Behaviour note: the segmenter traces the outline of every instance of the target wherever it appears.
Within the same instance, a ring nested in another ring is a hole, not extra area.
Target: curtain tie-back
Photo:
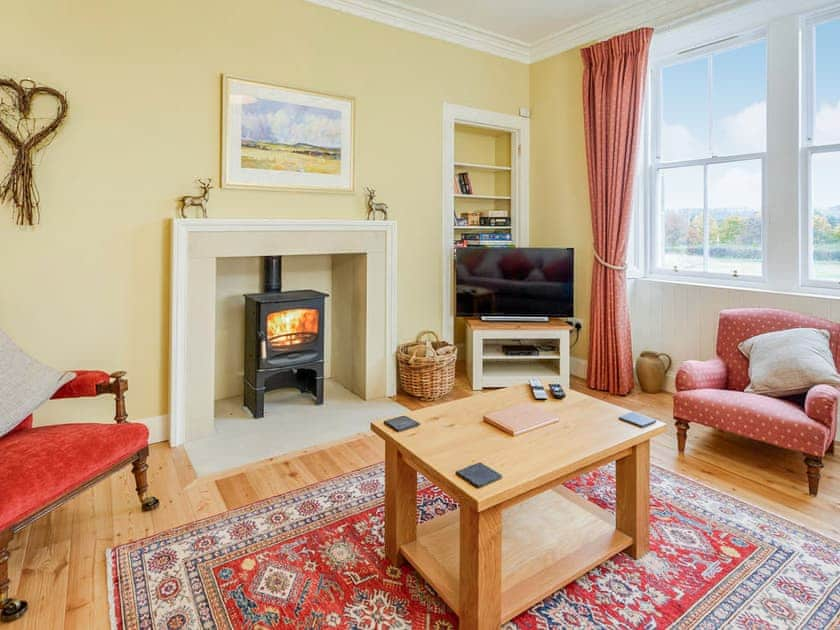
[[[597,250],[593,246],[593,253],[596,261],[605,267],[612,270],[619,271],[625,271],[628,265],[625,263],[621,265],[614,265],[607,262],[598,254]]]

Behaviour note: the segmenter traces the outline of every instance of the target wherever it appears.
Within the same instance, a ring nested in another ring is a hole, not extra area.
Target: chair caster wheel
[[[158,508],[160,503],[156,497],[153,496],[143,499],[142,504],[142,511],[146,512],[154,510]]]
[[[2,602],[2,608],[0,611],[0,622],[10,622],[20,618],[27,612],[28,608],[27,602],[23,600],[13,599],[7,599]]]

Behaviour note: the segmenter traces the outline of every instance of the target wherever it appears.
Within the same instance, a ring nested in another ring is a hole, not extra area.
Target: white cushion
[[[745,391],[779,397],[804,393],[816,384],[825,384],[840,386],[840,379],[829,344],[830,333],[825,330],[810,328],[796,328],[757,335],[744,341],[737,347],[743,355],[748,358],[750,382]]]
[[[4,332],[0,329],[0,437],[9,432],[56,392],[62,386],[74,378],[75,374],[71,372],[61,372],[40,363],[21,350]]]

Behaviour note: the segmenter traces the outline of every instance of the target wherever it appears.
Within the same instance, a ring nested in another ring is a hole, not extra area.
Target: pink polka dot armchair
[[[840,391],[831,385],[817,385],[805,394],[804,402],[744,392],[749,383],[749,361],[737,350],[740,342],[759,334],[793,328],[815,328],[829,330],[830,346],[837,366],[840,370],[840,323],[784,310],[761,308],[725,309],[720,313],[715,358],[705,361],[685,361],[677,373],[674,406],[679,453],[684,452],[689,423],[694,422],[804,453],[810,494],[815,496],[818,491],[823,455],[834,453],[834,441],[837,431]]]

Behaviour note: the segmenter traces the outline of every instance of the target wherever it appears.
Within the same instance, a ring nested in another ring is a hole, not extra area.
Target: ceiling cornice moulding
[[[698,18],[719,11],[748,3],[753,0],[638,0],[595,16],[590,19],[536,41],[532,44],[469,25],[463,22],[429,12],[392,0],[306,0],[311,3],[466,47],[523,63],[533,63],[574,48],[643,26],[661,28],[677,25],[689,18]]]
[[[428,12],[390,0],[306,0],[311,3],[375,21],[399,28],[523,63],[530,63],[530,46],[525,42],[504,36],[449,18]]]
[[[601,14],[564,30],[536,41],[531,47],[530,55],[532,63],[548,58],[568,50],[608,38],[614,35],[647,26],[655,28],[673,27],[689,18],[696,19],[712,13],[744,4],[753,0],[718,0],[714,2],[707,0],[642,0],[637,2],[633,2]]]

